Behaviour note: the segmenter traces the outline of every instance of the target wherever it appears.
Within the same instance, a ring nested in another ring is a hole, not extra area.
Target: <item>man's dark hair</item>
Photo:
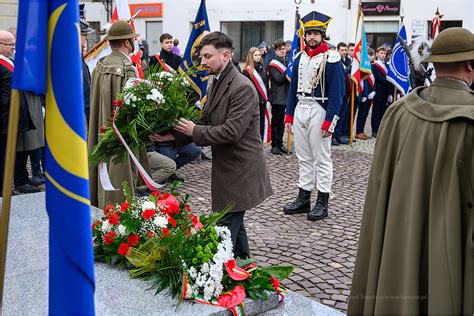
[[[385,46],[382,46],[378,47],[376,51],[377,53],[381,51],[387,52],[387,48]]]
[[[286,43],[281,39],[277,39],[273,44],[273,48],[276,50],[280,49],[280,48],[285,46]]]
[[[355,47],[355,43],[352,43],[352,42],[348,44],[347,47],[349,50],[351,47]]]
[[[227,49],[232,50],[233,44],[232,40],[229,36],[224,33],[217,31],[208,34],[202,38],[199,45],[196,50],[196,52],[200,52],[201,48],[207,45],[211,45],[215,47],[213,48],[219,49],[223,48]]]
[[[374,49],[369,47],[368,50],[368,55],[374,55],[375,54],[375,50]]]
[[[169,39],[173,39],[172,35],[168,34],[169,33],[165,33],[161,35],[159,39],[161,44],[162,43],[164,42],[162,41]]]
[[[337,50],[338,50],[342,47],[347,47],[346,43],[344,42],[339,42],[337,45]]]

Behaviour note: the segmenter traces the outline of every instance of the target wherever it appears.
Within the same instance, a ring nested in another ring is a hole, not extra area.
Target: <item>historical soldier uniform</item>
[[[442,77],[436,78],[431,86],[417,88],[388,109],[383,119],[377,139],[367,192],[348,310],[349,315],[393,314],[398,315],[422,314],[459,315],[473,315],[473,181],[474,93],[470,88],[473,71],[466,66],[474,63],[474,34],[464,28],[449,28],[439,34],[433,43],[430,56],[427,60],[444,69]],[[462,70],[456,69],[456,62],[463,62]],[[451,66],[454,71],[449,73]]]
[[[320,31],[323,40],[320,45],[313,49],[307,48],[297,56],[294,64],[286,111],[285,123],[292,123],[295,137],[295,147],[299,165],[299,195],[295,201],[284,208],[285,214],[308,213],[309,220],[317,220],[325,218],[328,213],[328,201],[331,190],[332,180],[331,137],[322,137],[323,133],[333,133],[338,119],[338,115],[343,101],[345,69],[339,53],[335,51],[330,51],[325,39],[327,25],[332,18],[314,11],[302,18],[305,37],[310,30]],[[318,191],[318,196],[316,204],[310,213],[310,196],[315,184]]]

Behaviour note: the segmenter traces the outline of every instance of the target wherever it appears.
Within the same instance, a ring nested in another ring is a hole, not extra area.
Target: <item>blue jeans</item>
[[[187,164],[191,162],[197,158],[202,154],[202,149],[193,143],[187,145],[179,148],[175,148],[172,144],[168,142],[162,143],[156,143],[156,150],[161,154],[169,158],[174,160],[176,164],[176,168],[178,169]]]

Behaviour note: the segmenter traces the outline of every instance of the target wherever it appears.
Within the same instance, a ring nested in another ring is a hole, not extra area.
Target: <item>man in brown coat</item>
[[[205,67],[209,74],[214,75],[214,82],[211,86],[208,94],[209,98],[201,117],[200,121],[196,126],[193,122],[181,119],[176,129],[180,133],[176,133],[177,144],[184,143],[181,133],[188,136],[199,146],[211,146],[212,152],[212,210],[217,211],[222,209],[230,203],[234,202],[235,206],[232,211],[221,223],[231,230],[235,257],[245,258],[250,257],[247,236],[243,220],[245,211],[255,207],[273,193],[271,186],[265,157],[259,132],[259,111],[257,94],[251,82],[236,70],[231,61],[232,40],[225,34],[220,32],[212,32],[205,36],[200,44],[201,65]],[[171,139],[169,134],[164,140]]]
[[[383,119],[377,139],[368,187],[348,310],[349,315],[374,314],[410,315],[414,314],[473,315],[473,181],[474,93],[470,88],[474,75],[474,34],[464,28],[449,28],[439,34],[431,46],[431,55],[426,61],[433,62],[438,76],[430,87],[420,87],[389,107]]]

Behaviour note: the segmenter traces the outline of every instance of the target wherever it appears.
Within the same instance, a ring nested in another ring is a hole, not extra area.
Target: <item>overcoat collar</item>
[[[211,86],[211,90],[208,107],[208,113],[210,113],[216,106],[219,102],[225,92],[228,90],[229,86],[233,79],[238,73],[237,69],[233,65],[230,61],[220,76],[217,85],[217,87]]]

